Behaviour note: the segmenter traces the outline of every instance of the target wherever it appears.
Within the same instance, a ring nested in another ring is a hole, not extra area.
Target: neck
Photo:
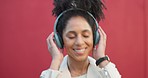
[[[70,72],[72,77],[76,77],[87,73],[87,68],[88,70],[89,62],[87,58],[85,61],[77,61],[69,57],[68,58],[68,64],[69,70]]]

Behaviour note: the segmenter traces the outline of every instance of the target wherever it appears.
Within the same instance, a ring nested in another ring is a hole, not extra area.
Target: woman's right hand
[[[49,52],[52,57],[52,60],[50,68],[53,69],[57,69],[58,70],[61,63],[63,59],[63,49],[59,49],[56,45],[54,41],[54,37],[53,39],[54,35],[54,33],[53,32],[48,36],[47,41],[47,43]]]

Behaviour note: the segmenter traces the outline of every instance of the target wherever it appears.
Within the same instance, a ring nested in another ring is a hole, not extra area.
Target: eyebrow
[[[89,32],[90,34],[91,31],[87,29],[86,29],[82,31],[82,33],[87,32]],[[66,34],[72,33],[76,35],[76,32],[74,31],[68,31],[68,33]]]
[[[92,31],[88,30],[84,30],[81,32],[89,32],[90,33]]]
[[[69,31],[66,33],[77,33],[74,31]]]

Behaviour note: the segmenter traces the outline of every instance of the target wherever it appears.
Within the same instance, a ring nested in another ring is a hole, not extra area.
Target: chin
[[[76,56],[74,59],[79,62],[81,62],[86,61],[88,56]]]

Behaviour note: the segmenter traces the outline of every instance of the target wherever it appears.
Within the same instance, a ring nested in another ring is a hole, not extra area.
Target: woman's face
[[[92,30],[90,26],[84,18],[80,16],[76,16],[69,19],[71,20],[68,20],[67,25],[63,32],[63,36],[64,46],[70,58],[77,61],[85,61],[87,58],[89,54],[92,50],[93,46],[93,37]]]

